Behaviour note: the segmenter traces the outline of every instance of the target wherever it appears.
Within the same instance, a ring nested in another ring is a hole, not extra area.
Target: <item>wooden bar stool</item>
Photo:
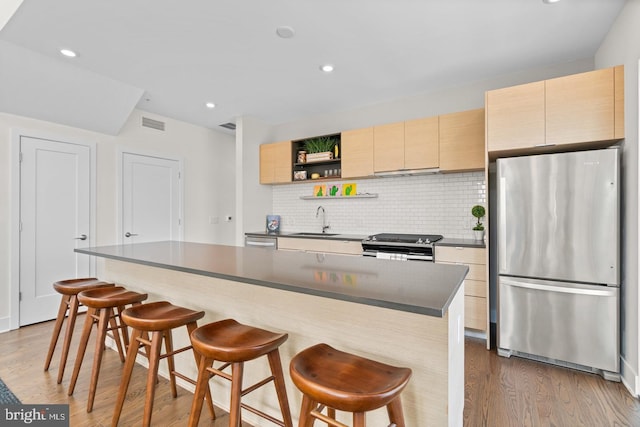
[[[278,348],[288,339],[288,334],[280,334],[241,324],[231,318],[199,327],[191,333],[191,339],[194,350],[201,356],[199,367],[198,378],[188,426],[193,427],[198,425],[204,397],[210,378],[217,375],[231,381],[231,395],[229,427],[241,427],[241,407],[278,425],[286,427],[293,427],[289,405],[287,398],[282,367]],[[283,422],[259,410],[241,402],[241,397],[274,380]],[[265,379],[243,390],[242,386],[244,363],[265,355],[267,355],[272,375]],[[216,369],[212,366],[215,360],[224,363]],[[230,364],[232,368],[231,374],[223,372]]]
[[[168,362],[171,389],[173,397],[177,397],[176,376],[190,383],[195,385],[196,381],[185,376],[175,371],[174,355],[178,353],[192,349],[191,345],[175,350],[173,348],[172,330],[185,325],[189,334],[197,328],[197,320],[201,319],[205,313],[173,305],[165,300],[136,306],[125,309],[121,316],[124,323],[132,328],[130,343],[127,353],[124,369],[112,421],[112,426],[117,426],[123,407],[139,347],[143,346],[148,350],[149,366],[146,387],[146,395],[143,420],[143,426],[150,426],[159,364],[160,359],[167,358]],[[215,418],[211,394],[207,386],[207,399],[211,417]],[[165,343],[166,353],[161,355],[161,348],[163,340]],[[198,354],[193,352],[197,365],[200,358]],[[147,339],[150,332],[152,339]]]
[[[78,300],[88,308],[72,376],[67,395],[72,396],[75,387],[94,323],[97,327],[97,334],[87,408],[87,413],[92,411],[105,343],[108,331],[112,331],[115,342],[122,362],[125,362],[123,347],[127,349],[129,342],[126,327],[121,320],[121,314],[126,306],[137,305],[147,299],[148,295],[128,290],[120,286],[115,286],[84,291],[78,294]],[[121,339],[119,330],[123,330]]]
[[[44,367],[44,371],[48,371],[57,343],[64,320],[68,313],[67,324],[63,344],[57,380],[58,385],[62,382],[64,372],[74,328],[79,306],[79,302],[76,295],[82,291],[101,287],[114,286],[114,284],[101,281],[96,278],[79,278],[59,281],[53,284],[54,289],[63,296],[61,300]]]
[[[365,427],[365,416],[366,412],[386,406],[390,421],[392,426],[405,427],[404,418],[400,396],[411,376],[411,370],[407,368],[398,368],[337,350],[326,344],[319,344],[302,351],[292,358],[290,365],[290,374],[294,383],[303,394],[299,427],[312,427],[316,418],[332,426],[347,427],[335,419],[335,409],[353,413],[353,427]],[[328,410],[327,416],[321,413],[325,406]]]

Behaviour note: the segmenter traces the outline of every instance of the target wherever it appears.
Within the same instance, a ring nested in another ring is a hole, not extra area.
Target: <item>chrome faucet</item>
[[[325,233],[327,229],[331,228],[330,227],[330,225],[326,224],[326,214],[325,210],[322,206],[318,206],[316,213],[316,217],[317,219],[321,210],[322,212],[322,233]]]

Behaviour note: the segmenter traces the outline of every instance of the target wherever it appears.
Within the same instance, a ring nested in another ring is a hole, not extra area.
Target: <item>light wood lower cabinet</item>
[[[362,245],[360,241],[340,240],[323,238],[319,239],[289,238],[285,237],[278,237],[278,250],[293,250],[309,252],[328,253],[333,253],[345,255],[353,255],[362,256]]]
[[[487,345],[489,349],[489,321],[488,323],[489,305],[486,260],[486,249],[482,248],[441,246],[437,246],[435,252],[435,259],[437,263],[458,264],[463,264],[469,266],[469,271],[465,279],[465,328],[472,329],[486,333]]]

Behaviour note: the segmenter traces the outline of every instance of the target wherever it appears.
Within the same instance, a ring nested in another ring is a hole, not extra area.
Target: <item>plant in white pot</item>
[[[472,215],[476,218],[476,223],[473,229],[476,240],[484,240],[484,235],[485,229],[480,219],[484,217],[486,212],[484,207],[480,205],[474,205],[471,210]]]

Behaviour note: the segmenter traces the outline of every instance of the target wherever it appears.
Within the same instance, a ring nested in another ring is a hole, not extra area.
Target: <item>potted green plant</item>
[[[484,226],[480,220],[482,218],[485,216],[486,211],[484,207],[480,205],[474,205],[471,210],[472,215],[476,218],[476,223],[473,228],[474,234],[476,240],[484,240],[484,233],[485,229]]]
[[[320,137],[317,137],[306,140],[304,146],[307,153],[306,160],[309,162],[325,160],[329,160],[333,158],[333,150],[337,142],[336,138],[332,136],[324,136]]]

